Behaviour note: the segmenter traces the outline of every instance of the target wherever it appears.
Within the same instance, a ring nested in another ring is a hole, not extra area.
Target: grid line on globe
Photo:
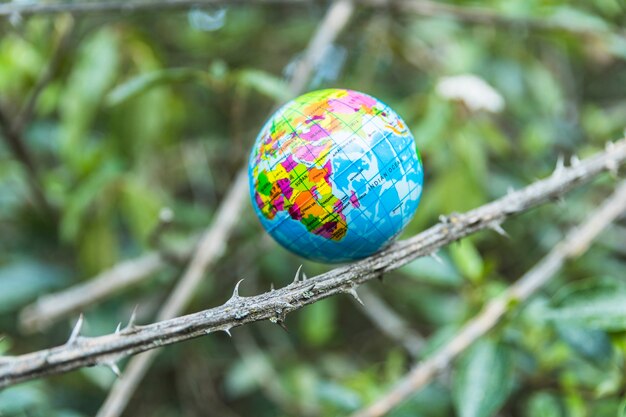
[[[380,250],[393,241],[412,218],[421,197],[423,181],[423,169],[415,142],[405,123],[389,106],[366,94],[344,89],[328,89],[308,93],[293,100],[277,110],[262,129],[252,150],[249,162],[250,191],[254,210],[263,226],[282,246],[306,258],[324,262],[341,262],[363,258]]]

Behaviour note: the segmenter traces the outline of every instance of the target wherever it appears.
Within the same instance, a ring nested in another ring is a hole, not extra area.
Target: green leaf
[[[63,270],[53,265],[32,260],[27,261],[18,261],[4,266],[0,268],[0,305],[0,313],[5,313],[13,310],[30,301],[39,295],[44,293],[48,290],[62,286],[65,282]]]
[[[462,285],[463,281],[461,276],[454,267],[448,257],[440,253],[437,259],[428,256],[419,258],[403,267],[400,270],[418,281],[438,285],[456,287]]]
[[[31,415],[32,410],[42,407],[48,406],[48,399],[44,391],[40,382],[31,382],[24,384],[7,388],[0,392],[0,412],[2,416],[24,416]]]
[[[601,329],[607,331],[621,331],[626,330],[626,286],[620,285],[609,285],[603,284],[595,287],[587,287],[569,293],[564,297],[559,306],[547,312],[547,318],[562,323],[567,323],[595,329]]]
[[[159,199],[153,191],[147,186],[132,180],[126,180],[121,190],[120,202],[124,215],[128,218],[128,223],[136,239],[141,241],[146,239],[156,226],[158,222],[158,215],[159,211],[162,206]]]
[[[113,82],[117,74],[119,66],[119,53],[118,38],[114,31],[110,29],[102,29],[84,41],[78,54],[78,58],[68,79],[67,85],[60,108],[62,119],[62,132],[60,136],[63,140],[63,153],[71,161],[82,159],[83,154],[76,151],[81,148],[88,129],[96,115],[102,98]]]
[[[450,246],[450,253],[452,258],[462,274],[474,282],[478,282],[481,281],[484,268],[483,259],[478,251],[469,239],[464,239]]]
[[[271,367],[265,354],[259,353],[257,354],[247,355],[240,360],[236,361],[226,374],[225,383],[225,390],[231,398],[237,398],[250,393],[257,389],[259,382],[267,379],[272,374]]]
[[[283,80],[264,71],[253,69],[247,69],[239,71],[237,79],[240,85],[247,87],[271,98],[278,101],[285,101],[289,99],[290,95],[287,85]]]
[[[320,381],[317,386],[317,397],[323,402],[338,408],[343,411],[348,412],[353,411],[362,406],[361,398],[355,391],[338,384],[328,381]]]
[[[551,394],[544,392],[539,392],[532,395],[529,400],[527,406],[525,413],[525,416],[530,417],[561,417],[562,415],[561,407],[557,399]]]
[[[490,417],[504,404],[511,390],[513,377],[511,360],[504,347],[488,339],[480,340],[461,357],[455,368],[453,391],[453,399],[459,417]]]
[[[336,327],[337,310],[335,298],[329,298],[310,305],[302,311],[300,317],[301,329],[305,340],[312,346],[324,346],[333,337]]]
[[[117,86],[108,93],[105,99],[106,106],[116,106],[153,88],[160,85],[200,80],[210,78],[207,72],[191,68],[174,68],[172,69],[165,69],[139,75]]]
[[[556,323],[555,328],[559,336],[575,351],[585,358],[600,366],[605,365],[610,362],[613,352],[613,350],[610,339],[604,331],[582,327],[575,325],[564,323]]]

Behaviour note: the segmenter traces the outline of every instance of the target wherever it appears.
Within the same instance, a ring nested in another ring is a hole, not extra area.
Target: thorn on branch
[[[492,222],[489,226],[491,229],[500,235],[507,238],[511,238],[510,237],[506,231],[504,230],[499,222]]]
[[[577,155],[576,156],[575,154],[571,156],[570,161],[570,166],[574,167],[579,165],[580,164],[580,160]]]
[[[612,159],[607,159],[606,163],[606,167],[609,172],[613,177],[617,179],[618,175],[618,165],[616,161]]]
[[[364,306],[364,304],[362,300],[360,298],[354,286],[352,286],[343,291],[345,292],[345,293],[350,295],[358,302],[363,306]]]
[[[81,313],[71,333],[69,338],[66,343],[67,346],[71,346],[77,343],[84,320],[84,317],[82,313]]]
[[[129,321],[125,328],[124,327],[123,333],[129,333],[135,331],[138,327],[136,324],[136,320],[137,310],[138,306],[136,305],[133,310],[129,319]]]
[[[118,366],[115,362],[106,362],[101,365],[103,365],[109,368],[115,374],[117,378],[121,378],[121,372]]]
[[[240,279],[236,284],[234,288],[233,293],[231,297],[226,303],[227,304],[234,302],[235,302],[239,299],[242,298],[239,294],[239,288],[240,284],[244,281],[244,279]]]
[[[298,269],[297,270],[292,283],[297,283],[300,279],[300,273],[303,265],[300,265]]]
[[[559,176],[564,170],[565,169],[564,158],[562,154],[561,153],[558,157],[556,165],[552,175],[555,176]]]
[[[230,327],[226,327],[221,329],[220,330],[224,332],[230,337],[232,337],[232,335],[230,331]]]
[[[121,324],[123,323],[119,322],[116,328],[115,333],[115,334],[119,334],[121,329]]]
[[[430,253],[430,256],[436,261],[441,264],[445,264],[444,263],[443,259],[439,256],[437,251],[434,251]],[[383,275],[379,276],[382,277],[382,276]]]

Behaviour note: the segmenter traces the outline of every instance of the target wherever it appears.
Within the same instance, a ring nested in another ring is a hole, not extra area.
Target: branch
[[[593,240],[613,221],[626,210],[626,181],[623,181],[615,192],[596,210],[587,219],[579,228],[575,228],[538,263],[502,294],[488,303],[479,314],[463,326],[450,341],[417,366],[388,392],[370,406],[352,415],[352,417],[377,417],[384,416],[414,393],[424,387],[440,372],[449,366],[455,358],[490,330],[511,310],[511,306],[516,306],[527,299],[550,280],[568,259],[579,257],[586,251]]]
[[[313,3],[312,0],[161,0],[148,1],[142,0],[125,2],[121,1],[102,1],[67,3],[23,3],[15,2],[0,5],[0,17],[8,17],[18,15],[22,17],[68,13],[76,16],[107,13],[120,13],[124,14],[148,12],[160,12],[178,10],[185,10],[197,7],[237,5],[263,5],[267,4],[300,5]],[[460,6],[427,0],[360,0],[357,4],[375,8],[394,7],[403,12],[419,16],[430,17],[443,17],[469,24],[490,25],[508,28],[515,27],[536,30],[552,30],[568,32],[583,35],[597,35],[597,29],[577,26],[570,23],[530,17],[508,16],[487,8]]]
[[[21,310],[19,320],[20,329],[27,333],[35,331],[40,331],[47,328],[57,321],[75,312],[83,310],[87,307],[94,304],[121,289],[139,282],[164,268],[166,263],[158,253],[151,252],[140,257],[122,262],[89,280],[59,292],[42,296],[38,300]]]
[[[54,214],[54,210],[45,196],[39,175],[39,170],[34,158],[26,144],[23,136],[21,132],[15,130],[13,124],[3,108],[0,107],[0,132],[9,149],[17,160],[21,163],[25,170],[27,175],[29,185],[33,196],[37,204],[46,214],[50,215]]]
[[[308,2],[304,0],[183,0],[158,0],[154,1],[102,1],[67,3],[9,3],[0,5],[0,17],[8,17],[14,15],[25,17],[36,15],[50,15],[64,13],[69,13],[73,15],[82,15],[108,13],[130,13],[153,12],[190,9],[196,7],[205,7],[219,5],[246,5],[255,4],[259,5],[270,4],[302,4]]]
[[[281,324],[288,313],[332,295],[344,293],[351,294],[355,287],[386,272],[396,269],[421,256],[429,255],[441,247],[468,235],[487,228],[497,229],[504,220],[547,201],[553,200],[574,187],[590,180],[604,171],[613,171],[626,162],[626,138],[617,142],[608,144],[605,150],[568,168],[559,166],[551,176],[466,213],[442,216],[440,222],[412,238],[396,242],[382,252],[355,263],[337,268],[307,280],[300,280],[297,274],[293,283],[283,288],[252,297],[240,297],[237,284],[231,298],[221,306],[180,317],[142,326],[136,326],[132,320],[125,329],[111,334],[93,338],[74,337],[64,345],[24,355],[3,358],[0,362],[0,387],[44,376],[66,372],[85,366],[109,365],[126,356],[220,331],[228,332],[235,327],[258,321],[267,320]],[[534,288],[525,283],[513,296],[522,298]],[[582,238],[576,245],[576,251],[584,250],[585,242]],[[590,232],[584,232],[582,236],[589,236]],[[472,326],[470,334],[475,331]]]
[[[159,320],[171,319],[181,314],[195,293],[206,272],[221,256],[225,251],[227,242],[239,218],[240,213],[245,204],[248,189],[247,178],[247,165],[243,166],[237,176],[237,180],[229,187],[229,191],[219,209],[215,220],[202,238],[192,257],[188,268],[161,310],[158,315]],[[295,96],[301,93],[306,87],[313,71],[323,57],[326,49],[336,38],[347,23],[353,10],[352,0],[337,0],[329,8],[308,46],[304,57],[298,64],[288,87],[291,94]],[[98,412],[97,417],[119,417],[157,354],[153,351],[148,355],[131,360],[124,378],[117,380],[104,403]]]
[[[366,307],[361,310],[379,330],[393,341],[401,345],[414,360],[418,359],[424,344],[424,337],[408,326],[410,325],[390,307],[374,292],[370,290],[367,286],[363,286],[358,290],[360,301]]]

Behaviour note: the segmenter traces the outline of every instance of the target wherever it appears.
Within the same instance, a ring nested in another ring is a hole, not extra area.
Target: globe
[[[252,205],[265,230],[285,248],[303,257],[316,261],[330,263],[343,262],[364,258],[382,249],[393,241],[413,217],[421,197],[423,181],[422,163],[413,137],[402,119],[388,106],[367,94],[345,89],[326,89],[307,93],[287,103],[274,113],[259,133],[249,159],[249,180]]]

